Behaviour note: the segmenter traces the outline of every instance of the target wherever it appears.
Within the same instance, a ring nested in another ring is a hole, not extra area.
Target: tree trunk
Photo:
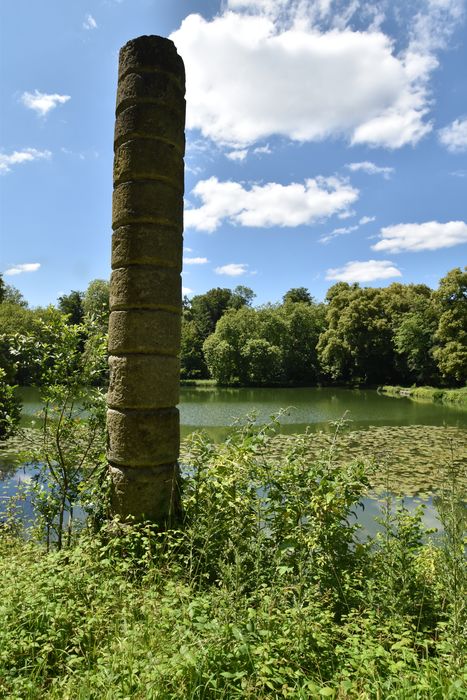
[[[181,278],[183,219],[185,91],[185,76],[183,62],[171,41],[157,36],[143,36],[127,43],[120,52],[115,134],[112,258],[112,271],[110,287],[109,351],[110,383],[107,403],[108,461],[112,481],[111,504],[113,512],[123,518],[148,519],[165,526],[178,510],[179,411],[176,407],[179,399],[179,366],[181,311]]]

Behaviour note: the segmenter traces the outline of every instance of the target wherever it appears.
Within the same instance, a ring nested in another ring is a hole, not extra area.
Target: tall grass
[[[70,548],[48,553],[39,544],[22,540],[13,529],[4,528],[0,540],[0,695],[9,698],[196,700],[220,698],[405,698],[463,698],[467,669],[464,663],[466,612],[464,604],[466,589],[463,531],[465,512],[455,481],[439,497],[438,506],[445,532],[433,541],[423,528],[421,510],[409,513],[402,503],[395,509],[388,499],[379,535],[366,541],[358,531],[355,514],[368,487],[368,476],[360,463],[343,468],[334,462],[332,447],[312,464],[307,457],[311,435],[296,436],[286,456],[276,463],[266,457],[274,425],[258,429],[249,421],[220,446],[199,435],[191,437],[189,464],[183,486],[184,521],[180,529],[157,533],[151,525],[106,524],[97,535],[85,529]]]

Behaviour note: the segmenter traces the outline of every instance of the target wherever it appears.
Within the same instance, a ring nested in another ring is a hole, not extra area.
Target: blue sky
[[[0,137],[1,238],[0,265],[5,281],[18,287],[32,305],[47,305],[72,289],[84,290],[92,279],[110,277],[112,146],[118,50],[127,40],[146,33],[172,37],[185,62],[187,74],[187,123],[185,239],[183,286],[186,294],[202,293],[215,286],[249,285],[257,294],[256,303],[279,300],[290,287],[306,286],[319,300],[336,280],[379,286],[395,282],[423,282],[433,287],[450,268],[467,264],[467,32],[465,0],[223,0],[72,0],[3,0],[0,7],[1,128]]]

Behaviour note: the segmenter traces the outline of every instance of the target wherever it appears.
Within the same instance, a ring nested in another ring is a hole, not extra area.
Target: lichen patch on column
[[[185,91],[185,75],[183,63],[171,41],[158,36],[143,36],[129,42],[120,50],[114,147],[114,188],[112,214],[112,270],[110,295],[109,348],[110,382],[107,413],[108,459],[112,484],[112,510],[121,516],[148,519],[165,524],[177,509],[178,493],[179,414],[178,410],[181,307],[181,279],[183,216]]]

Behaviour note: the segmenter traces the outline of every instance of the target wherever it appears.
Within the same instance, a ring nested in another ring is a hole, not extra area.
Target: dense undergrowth
[[[8,698],[113,699],[322,698],[464,698],[467,670],[464,661],[466,624],[463,525],[466,516],[453,473],[437,504],[444,532],[433,539],[422,527],[422,510],[412,511],[388,498],[383,505],[379,535],[367,541],[354,520],[369,481],[359,462],[344,468],[333,461],[333,444],[312,464],[307,457],[311,435],[297,436],[276,465],[265,458],[272,429],[246,424],[220,446],[199,435],[192,437],[183,486],[184,519],[179,528],[162,533],[147,524],[129,526],[110,521],[97,529],[87,524],[68,547],[46,553],[44,545],[26,538],[13,517],[0,528],[0,696]]]

